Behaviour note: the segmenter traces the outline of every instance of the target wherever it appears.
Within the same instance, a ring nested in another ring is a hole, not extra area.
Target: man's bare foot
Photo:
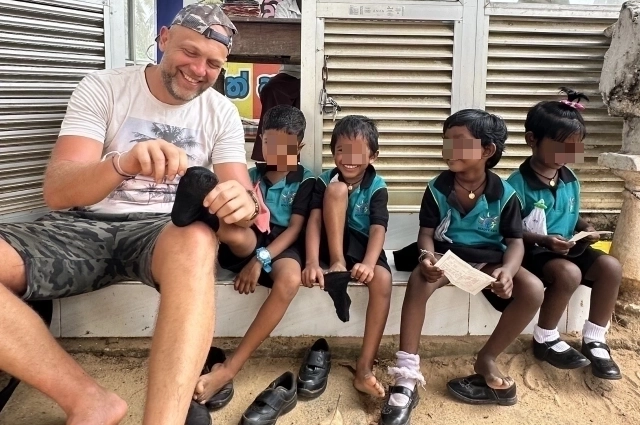
[[[193,397],[194,400],[202,404],[209,400],[214,395],[220,391],[222,387],[232,380],[234,376],[222,362],[214,365],[210,373],[200,376],[195,389]]]
[[[341,261],[337,261],[331,264],[330,269],[329,267],[328,273],[335,272],[342,272],[347,271],[346,265],[346,261],[342,260]]]
[[[488,386],[494,389],[508,389],[515,383],[511,377],[505,376],[501,373],[496,364],[495,359],[479,355],[475,363],[474,368],[475,372],[483,376]]]
[[[383,387],[377,380],[372,371],[370,371],[361,374],[359,370],[357,370],[354,379],[353,384],[356,390],[360,392],[365,393],[372,396],[382,398],[385,396],[385,391]]]
[[[118,425],[125,418],[128,408],[127,403],[115,394],[100,388],[95,391],[88,391],[86,397],[78,401],[78,405],[73,407],[73,411],[69,413],[66,425]]]

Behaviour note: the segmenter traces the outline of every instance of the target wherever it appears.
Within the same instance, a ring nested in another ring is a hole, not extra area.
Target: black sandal
[[[412,411],[418,405],[419,399],[417,385],[413,391],[403,386],[390,386],[385,404],[382,409],[379,425],[408,425],[410,422]],[[389,404],[389,399],[392,394],[402,394],[410,398],[405,406],[393,406]]]
[[[475,405],[488,404],[495,404],[505,406],[515,405],[517,401],[516,386],[515,382],[508,389],[495,389],[488,386],[484,377],[478,374],[474,374],[463,378],[457,378],[452,380],[447,383],[447,387],[450,394],[456,398],[466,403]]]
[[[230,402],[233,397],[234,393],[233,380],[223,386],[220,390],[205,402],[205,405],[208,410],[217,410],[223,408]],[[201,375],[207,374],[211,372],[215,364],[225,363],[226,357],[223,351],[219,348],[215,347],[211,347],[203,368]]]

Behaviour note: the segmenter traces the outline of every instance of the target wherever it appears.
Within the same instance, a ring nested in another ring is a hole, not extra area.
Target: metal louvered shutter
[[[489,24],[489,38],[486,95],[486,109],[503,117],[507,122],[510,133],[506,154],[496,168],[500,175],[507,176],[531,153],[524,141],[524,122],[528,109],[540,100],[561,99],[558,90],[560,86],[567,86],[586,93],[590,98],[583,115],[586,121],[588,134],[585,144],[585,163],[571,165],[578,175],[582,184],[582,211],[601,212],[619,210],[622,201],[621,192],[624,183],[605,168],[598,166],[597,161],[599,153],[620,150],[622,123],[620,119],[610,117],[599,93],[598,86],[604,55],[610,42],[602,33],[614,20],[586,19],[575,20],[540,18],[522,19],[491,16]]]
[[[0,5],[0,215],[24,212],[44,207],[41,188],[44,170],[59,131],[69,97],[80,79],[90,71],[105,68],[104,8],[102,4],[77,1],[58,0],[44,1],[1,0]]]
[[[336,119],[353,114],[364,115],[376,120],[380,135],[380,156],[374,165],[389,187],[389,206],[391,211],[418,207],[427,181],[444,169],[441,155],[442,137],[442,124],[450,113],[453,60],[454,24],[423,22],[326,20],[324,38],[325,54],[329,56],[327,91],[342,108]],[[334,121],[326,115],[323,124],[323,169],[335,167],[329,146]]]

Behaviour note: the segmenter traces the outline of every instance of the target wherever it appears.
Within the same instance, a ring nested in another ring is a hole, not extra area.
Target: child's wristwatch
[[[272,269],[271,266],[271,256],[269,252],[266,248],[262,247],[261,247],[256,250],[256,257],[258,261],[262,264],[262,268],[263,268],[265,272],[270,273]]]

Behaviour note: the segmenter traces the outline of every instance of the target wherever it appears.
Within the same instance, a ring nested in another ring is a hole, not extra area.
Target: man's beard
[[[205,91],[211,87],[215,84],[215,80],[210,86],[205,86],[201,87],[193,94],[188,97],[183,96],[179,93],[177,88],[174,88],[175,79],[178,78],[178,72],[181,72],[177,70],[174,76],[170,75],[162,66],[160,70],[163,82],[169,94],[175,99],[181,101],[188,102],[198,97]]]

